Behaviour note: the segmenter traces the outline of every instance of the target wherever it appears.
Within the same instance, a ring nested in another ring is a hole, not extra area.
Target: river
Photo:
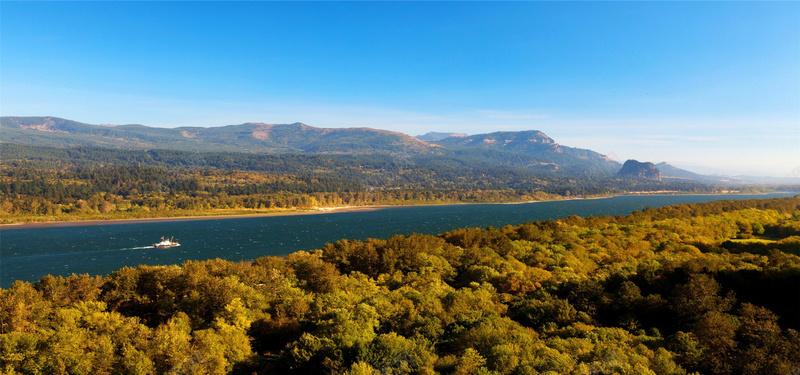
[[[345,239],[387,238],[392,235],[413,233],[436,234],[459,228],[513,225],[526,222],[561,218],[571,216],[625,215],[635,210],[685,203],[697,203],[725,199],[757,199],[792,196],[796,193],[778,193],[763,195],[658,195],[624,196],[602,199],[572,200],[514,204],[474,204],[394,207],[370,211],[350,212],[333,212],[325,214],[192,220],[41,227],[5,227],[0,230],[0,287],[7,288],[16,280],[35,282],[46,274],[67,276],[73,274],[104,275],[126,266],[179,264],[187,260],[201,260],[219,258],[234,261],[250,260],[269,255],[286,255],[295,251],[321,248],[325,243]],[[155,248],[151,246],[163,236],[174,237],[182,246],[166,249]]]

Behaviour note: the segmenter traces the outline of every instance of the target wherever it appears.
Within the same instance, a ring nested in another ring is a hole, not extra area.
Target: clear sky
[[[0,114],[7,116],[55,116],[92,124],[142,124],[159,127],[228,125],[249,122],[285,123],[300,122],[319,127],[373,127],[418,135],[430,131],[480,133],[504,130],[541,130],[563,145],[593,149],[618,160],[665,161],[697,172],[786,176],[800,172],[800,28],[800,2],[186,2],[1,2],[0,7]]]

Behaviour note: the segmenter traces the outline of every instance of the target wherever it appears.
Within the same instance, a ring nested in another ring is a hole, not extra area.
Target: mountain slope
[[[531,131],[507,132],[498,132],[462,137],[449,137],[436,142],[435,143],[445,146],[451,146],[475,148],[489,148],[530,154],[547,151],[561,152],[560,147],[555,141],[540,131],[530,130]]]
[[[184,127],[169,129],[148,127],[140,125],[100,126],[51,117],[1,117],[0,124],[3,141],[33,145],[65,147],[86,146],[133,149],[150,149],[154,148],[193,151],[226,151],[268,153],[328,153],[361,154],[378,152],[391,154],[412,153],[428,153],[438,148],[425,142],[401,133],[365,128],[331,129],[317,128],[302,124],[274,124],[250,123],[217,127]]]
[[[469,136],[459,134],[429,143],[402,133],[366,128],[318,128],[299,123],[289,124],[249,123],[216,127],[183,127],[170,129],[133,125],[108,126],[87,124],[53,117],[0,117],[1,141],[39,146],[64,147],[84,146],[136,150],[149,150],[158,149],[201,152],[231,152],[269,154],[297,153],[306,154],[387,155],[397,158],[407,158],[425,155],[447,159],[440,162],[447,163],[523,168],[540,173],[552,173],[585,178],[611,178],[621,168],[620,164],[594,151],[562,146],[540,131],[499,132]]]
[[[747,182],[740,178],[710,175],[703,175],[688,171],[671,165],[663,161],[655,166],[662,172],[662,178],[669,180],[684,180],[707,183],[724,184]]]
[[[620,169],[621,165],[602,154],[589,150],[569,147],[561,145],[540,131],[531,130],[531,131],[507,132],[498,132],[462,137],[450,137],[433,143],[455,150],[492,150],[497,155],[512,155],[527,165],[524,166],[554,171],[560,171],[568,174],[594,178],[611,177]]]

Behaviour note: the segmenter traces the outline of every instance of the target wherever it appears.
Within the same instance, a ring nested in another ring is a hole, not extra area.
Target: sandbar
[[[33,222],[6,224],[0,224],[0,230],[38,228],[83,226],[124,224],[141,223],[166,222],[171,221],[189,221],[248,218],[282,216],[308,215],[333,213],[354,212],[361,212],[378,210],[393,207],[404,207],[401,205],[376,205],[372,206],[356,206],[334,207],[327,207],[311,210],[278,211],[274,212],[261,212],[249,214],[213,214],[206,216],[187,216],[165,217],[118,219],[89,220],[79,221],[57,221]]]

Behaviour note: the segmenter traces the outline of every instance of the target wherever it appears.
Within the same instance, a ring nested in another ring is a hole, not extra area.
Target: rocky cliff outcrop
[[[661,181],[661,173],[652,162],[639,162],[635,160],[627,160],[617,174],[617,178],[649,180],[657,181]]]

